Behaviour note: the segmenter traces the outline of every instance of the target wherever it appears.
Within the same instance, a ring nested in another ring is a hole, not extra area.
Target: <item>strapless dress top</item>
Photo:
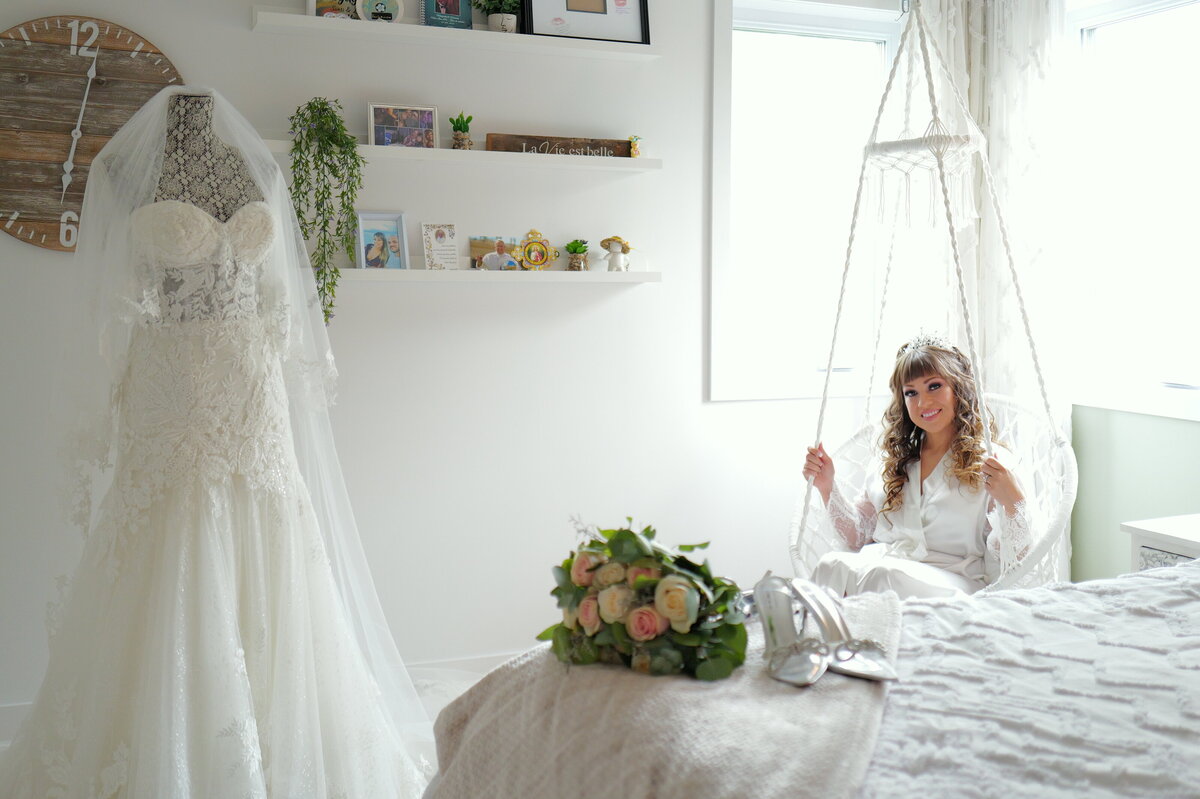
[[[197,206],[176,200],[164,200],[140,207],[132,213],[131,233],[139,270],[147,290],[154,299],[152,318],[161,323],[229,320],[259,315],[261,307],[258,285],[260,269],[275,240],[276,226],[269,205],[259,201],[242,206],[225,223]]]

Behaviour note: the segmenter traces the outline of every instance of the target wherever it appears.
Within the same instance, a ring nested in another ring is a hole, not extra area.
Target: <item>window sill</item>
[[[1200,422],[1200,390],[1181,388],[1174,388],[1158,385],[1139,392],[1135,395],[1121,395],[1097,391],[1084,393],[1072,399],[1073,405],[1077,406]]]

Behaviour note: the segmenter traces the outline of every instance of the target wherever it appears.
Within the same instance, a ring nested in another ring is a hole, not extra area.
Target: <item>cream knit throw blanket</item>
[[[759,622],[749,622],[750,643],[745,665],[724,681],[709,684],[686,677],[647,677],[613,665],[564,666],[542,645],[502,665],[442,711],[435,724],[440,770],[425,799],[586,799],[596,797],[628,799],[835,798],[852,796],[863,778],[879,728],[887,685],[828,673],[814,686],[802,690],[768,678],[762,656],[763,641]],[[894,593],[848,598],[847,617],[853,634],[879,641],[894,654],[899,639],[900,607]]]

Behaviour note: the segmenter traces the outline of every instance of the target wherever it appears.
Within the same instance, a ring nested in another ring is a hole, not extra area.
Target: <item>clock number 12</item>
[[[76,55],[88,58],[96,58],[96,52],[92,47],[95,43],[99,35],[99,29],[96,22],[89,20],[81,22],[77,20],[70,20],[67,25],[71,30],[71,42],[70,51],[71,55]],[[88,37],[83,46],[79,46],[79,38],[81,30]]]
[[[60,219],[59,239],[62,246],[67,248],[71,248],[75,246],[78,233],[78,225],[79,217],[74,211],[65,211],[62,215]]]

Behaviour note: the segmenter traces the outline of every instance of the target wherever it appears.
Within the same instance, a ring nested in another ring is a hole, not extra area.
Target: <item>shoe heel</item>
[[[784,580],[768,572],[754,587],[754,600],[764,633],[765,647],[764,657],[769,660],[775,652],[792,646],[797,640],[797,633],[793,613],[792,597]]]

